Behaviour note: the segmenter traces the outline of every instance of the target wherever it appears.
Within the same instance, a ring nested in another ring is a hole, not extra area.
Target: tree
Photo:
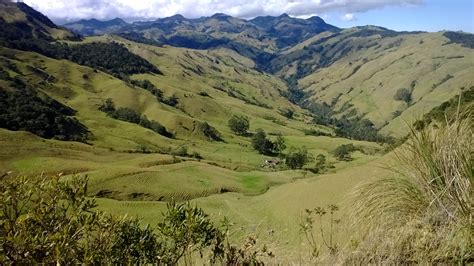
[[[266,134],[263,129],[257,129],[256,132],[252,138],[252,145],[255,150],[262,154],[270,154],[273,152],[274,148],[274,143],[270,141],[270,140],[266,138]]]
[[[273,144],[274,151],[279,154],[282,155],[283,152],[286,148],[285,140],[280,134],[276,139],[274,143]]]
[[[327,168],[328,167],[326,157],[322,154],[318,154],[316,157],[316,162],[314,167],[312,170],[313,173],[320,173],[324,172]]]
[[[164,260],[166,264],[177,265],[180,259],[184,256],[186,265],[191,265],[192,252],[202,252],[205,247],[212,247],[213,250],[223,250],[223,241],[225,237],[224,233],[219,230],[212,222],[207,214],[201,209],[191,205],[189,202],[179,204],[172,202],[167,204],[167,212],[163,214],[165,217],[163,222],[159,223],[158,230],[163,237],[168,243],[167,251],[164,255]],[[213,255],[218,255],[218,251]]]
[[[249,128],[249,121],[248,117],[244,116],[240,116],[234,115],[229,119],[228,124],[229,128],[237,135],[242,135],[246,134]]]
[[[111,114],[116,111],[115,105],[112,99],[111,98],[107,98],[103,105],[99,107],[99,110],[106,113],[107,114]]]
[[[285,160],[285,162],[287,166],[291,169],[301,169],[304,165],[308,163],[314,159],[311,154],[309,154],[307,150],[304,146],[298,149],[294,148],[291,148],[287,155],[286,153]]]
[[[294,115],[294,111],[290,109],[288,109],[286,110],[281,112],[282,115],[289,119],[292,119]]]
[[[351,152],[352,152],[356,150],[356,147],[352,144],[344,144],[339,146],[334,150],[334,154],[338,160],[345,161],[349,161],[352,159],[351,156]]]

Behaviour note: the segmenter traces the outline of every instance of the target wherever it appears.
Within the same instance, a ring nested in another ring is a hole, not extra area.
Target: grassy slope
[[[251,147],[249,138],[234,136],[227,127],[227,119],[232,114],[242,114],[250,117],[252,131],[260,126],[270,133],[281,133],[287,140],[287,146],[306,146],[314,156],[320,153],[327,155],[329,160],[335,161],[331,153],[337,146],[351,141],[336,138],[304,136],[301,129],[315,127],[327,132],[327,128],[307,124],[307,114],[280,96],[278,92],[286,89],[279,79],[243,67],[238,56],[221,51],[197,51],[169,47],[160,48],[127,42],[129,48],[147,58],[161,68],[165,76],[142,74],[131,78],[149,79],[168,95],[177,94],[180,102],[177,109],[160,103],[146,90],[131,87],[122,81],[104,73],[63,60],[55,60],[32,53],[2,48],[0,54],[3,64],[12,63],[35,86],[51,96],[78,111],[77,118],[90,129],[95,138],[90,141],[92,146],[80,143],[43,140],[26,133],[1,130],[2,144],[2,169],[31,174],[43,171],[50,173],[70,173],[79,172],[89,174],[92,194],[118,199],[151,200],[189,199],[227,191],[236,191],[249,195],[262,193],[272,185],[292,182],[295,176],[290,172],[286,174],[258,171],[263,160],[268,157],[257,154]],[[177,139],[168,139],[136,125],[112,119],[98,110],[98,106],[108,97],[112,98],[117,106],[128,106],[163,124],[177,135]],[[278,114],[278,109],[262,108],[232,97],[214,87],[222,84],[222,80],[226,80],[246,97],[250,95],[270,106],[295,109],[296,119],[290,120]],[[182,146],[188,147],[188,153],[199,152],[204,158],[201,163],[190,159],[176,164],[171,155],[127,153],[136,149],[138,145],[143,145],[152,150],[170,151]],[[210,142],[193,129],[195,121],[207,121],[221,132],[225,142]],[[336,163],[336,169],[361,164],[377,156],[355,153],[355,161]],[[31,66],[42,69],[55,78],[54,82],[48,82],[31,70]],[[202,67],[203,74],[184,74],[185,68]],[[380,149],[377,145],[365,142],[356,143],[370,149]],[[220,71],[210,69],[217,59]],[[196,93],[207,91],[210,97],[203,97]],[[95,37],[86,41],[105,41]],[[10,76],[19,74],[10,70]],[[277,123],[268,118],[273,117]]]
[[[343,222],[349,222],[346,217],[347,210],[351,205],[346,198],[352,189],[360,182],[374,177],[378,177],[391,174],[383,168],[393,162],[390,155],[364,165],[348,168],[335,173],[309,177],[287,184],[271,188],[264,194],[256,196],[245,196],[238,193],[228,193],[196,199],[191,202],[205,209],[216,222],[221,221],[225,215],[235,224],[232,232],[235,239],[240,239],[248,235],[256,235],[261,243],[266,243],[277,254],[279,262],[303,260],[307,258],[308,251],[302,236],[298,231],[300,218],[305,209],[332,204],[338,204],[342,209],[338,216]],[[155,224],[160,221],[161,213],[166,207],[165,203],[146,201],[123,201],[119,202],[108,199],[98,199],[100,208],[106,211],[119,214],[127,214],[133,217],[137,216],[143,219],[144,223]],[[341,226],[336,235],[339,242],[344,245],[349,243],[348,234]],[[294,172],[295,177],[301,177],[302,173]],[[322,244],[318,235],[318,242]]]
[[[335,110],[340,110],[347,103],[352,103],[359,114],[364,114],[382,129],[383,133],[399,135],[405,132],[405,121],[410,122],[458,93],[462,87],[468,88],[474,85],[471,75],[474,70],[474,54],[471,49],[455,44],[445,44],[450,41],[440,33],[429,33],[402,35],[391,37],[381,38],[377,35],[366,37],[345,38],[361,29],[347,29],[340,35],[325,42],[324,46],[329,50],[328,56],[337,56],[342,49],[337,40],[349,41],[346,47],[352,47],[352,51],[346,56],[329,66],[316,71],[299,80],[299,85],[307,92],[312,94],[310,101],[331,103],[334,98],[340,97],[335,106]],[[401,101],[394,100],[394,96],[397,90],[401,88],[410,89],[413,81],[417,82],[413,90],[413,101],[408,105]],[[282,77],[295,71],[289,67],[284,69],[279,73]],[[315,53],[313,59],[303,59],[307,63],[318,59],[319,54]],[[441,83],[448,74],[454,77],[445,82]],[[312,40],[308,40],[304,45],[310,47]],[[397,111],[402,113],[397,118],[393,113]],[[312,38],[317,41],[321,36]],[[295,46],[291,52],[297,51]],[[359,50],[358,45],[363,48]],[[299,62],[295,60],[294,65]]]

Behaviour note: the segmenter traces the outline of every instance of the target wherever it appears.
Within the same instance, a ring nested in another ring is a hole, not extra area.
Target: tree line
[[[167,131],[165,127],[158,122],[153,120],[149,120],[145,115],[142,115],[134,110],[127,107],[122,107],[116,108],[114,103],[110,97],[99,107],[99,110],[105,113],[110,117],[116,119],[132,123],[137,124],[143,127],[151,130],[163,136],[170,138],[174,137],[173,133]]]
[[[109,43],[94,42],[90,43],[77,43],[71,44],[55,42],[51,37],[36,31],[26,23],[7,23],[0,17],[0,25],[3,29],[0,32],[0,45],[16,49],[35,52],[52,58],[69,60],[78,64],[101,70],[119,78],[124,78],[128,75],[142,73],[148,73],[163,74],[160,70],[148,61],[139,56],[132,53],[123,45],[115,42]]]
[[[51,98],[45,94],[36,92],[29,84],[25,83],[22,79],[16,77],[10,80],[11,89],[0,89],[0,104],[2,112],[0,114],[0,127],[15,131],[20,130],[27,131],[44,138],[52,138],[62,140],[69,140],[85,142],[91,137],[91,134],[85,125],[79,122],[74,116],[76,111]]]

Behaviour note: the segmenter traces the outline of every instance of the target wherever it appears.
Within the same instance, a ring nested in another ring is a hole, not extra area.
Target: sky
[[[271,15],[275,16],[285,13],[294,17],[305,18],[317,15],[323,18],[326,22],[342,28],[365,25],[376,25],[400,31],[405,30],[411,31],[415,30],[430,31],[450,30],[457,31],[474,32],[474,0],[468,0],[204,0],[200,1],[180,0],[24,0],[22,1],[46,15],[57,23],[61,24],[82,19],[95,18],[105,20],[119,17],[127,21],[150,20],[180,14],[188,18],[195,18],[203,16],[210,16],[215,13],[222,13],[246,19],[264,15]]]

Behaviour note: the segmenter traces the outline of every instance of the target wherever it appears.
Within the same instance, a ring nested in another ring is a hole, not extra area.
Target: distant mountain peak
[[[177,19],[182,20],[186,19],[183,15],[179,14],[176,14],[167,18],[172,19]]]
[[[226,14],[222,13],[215,13],[215,14],[210,17],[212,18],[219,19],[223,19],[231,17],[230,16]]]
[[[325,23],[325,22],[321,17],[317,16],[313,16],[309,18],[306,20],[313,22],[321,23]]]

